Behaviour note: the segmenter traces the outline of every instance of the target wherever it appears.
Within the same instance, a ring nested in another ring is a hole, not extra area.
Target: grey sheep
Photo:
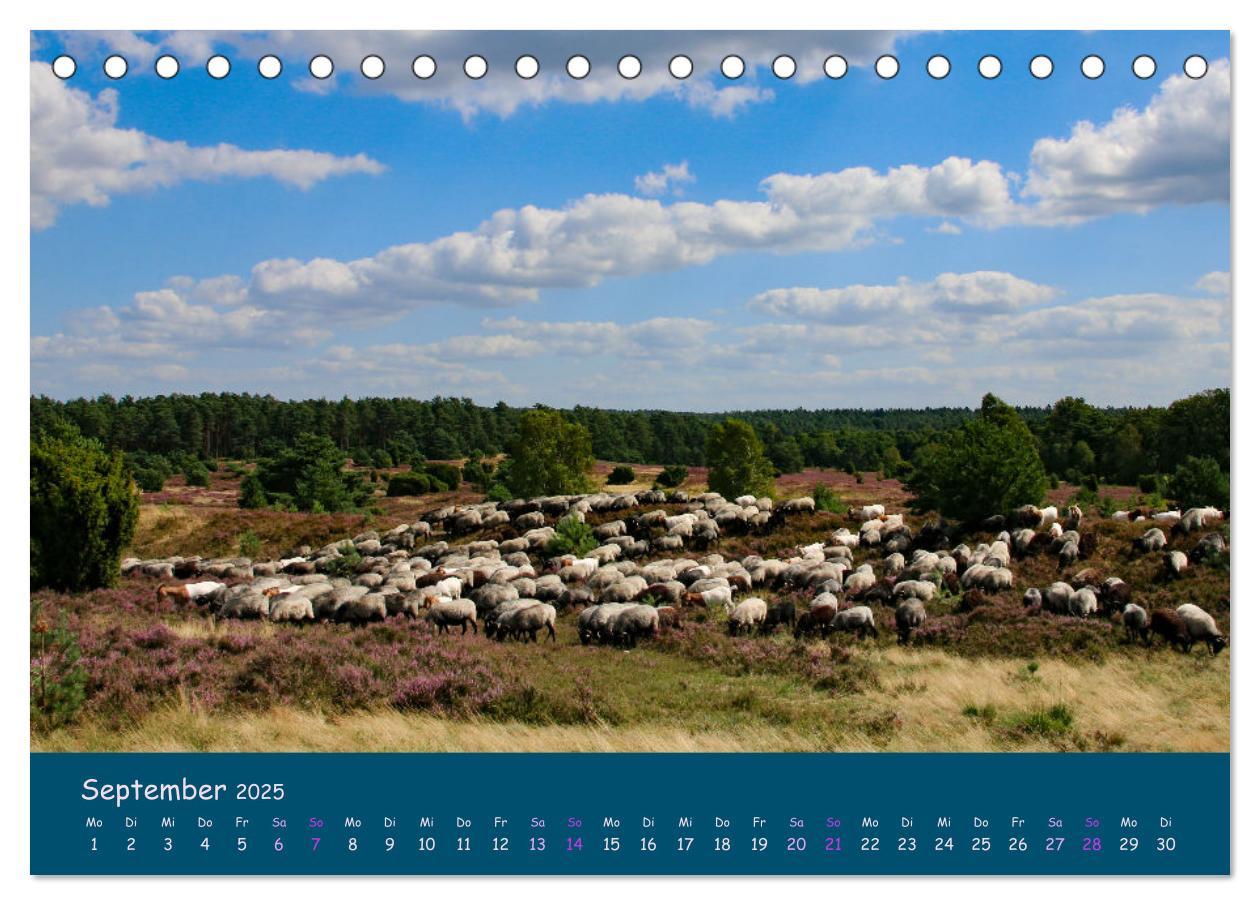
[[[1150,621],[1146,609],[1135,603],[1128,603],[1124,608],[1122,615],[1123,623],[1130,641],[1135,642],[1140,637],[1143,642],[1149,645],[1149,629]]]
[[[913,630],[924,625],[927,620],[927,612],[922,601],[917,599],[909,599],[901,602],[895,610],[895,618],[898,635],[898,643],[904,645],[908,643]]]
[[[1190,643],[1187,650],[1200,640],[1211,650],[1214,657],[1228,644],[1228,639],[1221,634],[1217,627],[1213,617],[1195,604],[1187,603],[1178,607],[1176,613],[1183,621],[1189,633]]]

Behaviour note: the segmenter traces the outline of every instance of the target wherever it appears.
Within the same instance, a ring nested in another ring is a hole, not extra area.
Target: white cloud
[[[536,343],[553,355],[587,357],[656,358],[680,355],[702,348],[717,325],[709,321],[691,318],[660,317],[626,324],[586,321],[561,322],[529,321],[518,318],[498,320],[488,318],[481,321],[484,328]]]
[[[528,51],[540,62],[540,73],[530,80],[517,77],[513,64],[522,51],[522,32],[501,31],[281,31],[258,33],[220,32],[175,32],[141,36],[131,32],[67,32],[61,38],[75,52],[99,54],[105,47],[127,55],[137,73],[151,71],[150,63],[160,52],[174,52],[199,66],[215,48],[246,67],[268,52],[281,56],[287,72],[302,73],[294,83],[302,90],[322,92],[349,90],[360,93],[387,93],[402,100],[451,108],[467,118],[486,112],[507,117],[518,110],[551,102],[586,103],[671,97],[716,116],[732,116],[745,106],[774,98],[774,91],[754,83],[778,54],[789,53],[799,64],[794,83],[809,83],[823,77],[823,59],[838,52],[854,67],[866,66],[894,47],[895,33],[875,31],[672,32],[668,31],[528,31]],[[330,55],[336,66],[334,77],[320,82],[305,76],[307,62],[315,53]],[[728,54],[739,54],[749,68],[740,83],[729,82],[719,74],[720,61]],[[383,77],[370,81],[359,76],[358,62],[368,54],[380,55],[387,65]],[[480,80],[468,80],[461,71],[464,58],[475,53],[487,59],[488,73]],[[434,77],[421,81],[412,74],[411,61],[422,52],[438,61]],[[587,78],[573,80],[565,72],[565,62],[574,54],[585,55],[593,65]],[[695,65],[692,76],[685,80],[674,79],[667,66],[675,54],[687,54]],[[642,62],[641,75],[625,80],[617,71],[617,61],[630,52]]]
[[[690,171],[688,162],[684,160],[676,164],[665,164],[661,170],[649,172],[635,177],[634,183],[637,191],[643,195],[658,196],[672,190],[674,195],[681,195],[683,185],[695,182],[695,177]]]
[[[175,185],[183,181],[228,178],[271,178],[304,190],[325,179],[349,173],[381,173],[384,166],[362,154],[346,157],[307,150],[245,150],[230,144],[199,147],[180,141],[165,141],[137,130],[118,128],[118,94],[112,89],[104,89],[94,98],[86,92],[68,87],[43,63],[31,63],[31,217],[33,228],[42,229],[52,225],[63,208],[78,204],[105,206],[113,196]]]
[[[1231,272],[1214,271],[1203,275],[1195,284],[1195,288],[1213,295],[1228,295],[1232,288]]]
[[[777,317],[801,319],[818,322],[848,323],[891,320],[922,312],[977,315],[1016,311],[1048,302],[1058,293],[1054,288],[1025,280],[1005,272],[980,271],[963,274],[944,273],[927,282],[913,282],[903,277],[894,285],[856,285],[827,289],[804,287],[774,289],[758,294],[749,303],[752,309]]]
[[[948,235],[959,235],[963,232],[961,228],[955,224],[949,221],[943,221],[935,226],[926,228],[926,232]]]
[[[1035,218],[1044,222],[1069,222],[1121,212],[1144,212],[1161,205],[1229,200],[1231,102],[1229,61],[1223,59],[1212,62],[1208,74],[1198,81],[1179,75],[1168,78],[1145,109],[1119,108],[1103,126],[1086,121],[1077,124],[1068,139],[1044,138],[1034,144],[1024,194],[1033,201]]]

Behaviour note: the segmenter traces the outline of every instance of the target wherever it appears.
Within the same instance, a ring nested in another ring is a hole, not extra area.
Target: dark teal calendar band
[[[1227,874],[1230,869],[1229,755],[1213,754],[883,754],[32,754],[31,872],[37,874],[1180,874]]]

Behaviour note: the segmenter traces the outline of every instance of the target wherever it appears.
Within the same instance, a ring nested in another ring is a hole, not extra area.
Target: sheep
[[[922,601],[917,599],[909,599],[900,603],[895,610],[895,618],[898,635],[898,643],[902,645],[907,644],[914,629],[923,626],[927,619],[927,613]]]
[[[1069,541],[1060,547],[1058,560],[1060,568],[1065,568],[1075,563],[1080,556],[1081,551],[1077,542],[1073,541]]]
[[[1131,590],[1128,584],[1118,577],[1112,576],[1105,579],[1102,585],[1100,599],[1105,611],[1111,612],[1128,604],[1131,597]]]
[[[223,605],[217,614],[225,618],[246,619],[259,619],[269,617],[271,599],[263,594],[250,591],[230,597]]]
[[[1149,529],[1140,537],[1133,540],[1132,549],[1135,556],[1163,549],[1167,545],[1167,540],[1161,528],[1154,527]]]
[[[893,553],[884,558],[883,562],[884,572],[885,575],[899,575],[906,567],[905,556],[901,553]]]
[[[1184,570],[1188,567],[1188,558],[1186,554],[1179,550],[1170,550],[1165,552],[1164,557],[1164,571],[1167,576],[1174,579],[1179,577]]]
[[[1036,607],[1040,608],[1042,604],[1042,592],[1036,588],[1028,588],[1025,592],[1022,598],[1022,602],[1025,607]]]
[[[1223,555],[1226,551],[1226,543],[1221,533],[1212,533],[1201,537],[1190,553],[1191,562],[1199,563],[1214,556]]]
[[[760,598],[748,598],[729,608],[728,629],[732,636],[745,631],[750,634],[764,624],[767,616],[767,604]]]
[[[815,598],[811,603],[808,611],[797,620],[793,634],[798,638],[813,631],[826,632],[838,611],[838,604],[836,596],[827,592]]]
[[[917,598],[921,600],[931,600],[936,596],[937,586],[930,582],[911,580],[900,582],[893,587],[893,599]]]
[[[852,519],[856,519],[864,522],[883,517],[885,513],[885,508],[883,504],[869,504],[860,508],[852,507],[848,510],[848,517]]]
[[[1042,593],[1042,606],[1044,610],[1059,614],[1066,614],[1068,610],[1068,604],[1074,590],[1069,583],[1060,581],[1054,583]]]
[[[1215,657],[1226,645],[1228,641],[1219,631],[1212,616],[1195,604],[1187,603],[1178,607],[1176,613],[1184,623],[1188,632],[1189,642],[1184,649],[1188,652],[1196,642],[1203,641]]]
[[[522,639],[527,635],[529,641],[537,642],[538,632],[545,628],[551,641],[556,641],[555,623],[556,613],[554,606],[533,600],[527,605],[511,613],[505,621],[500,619],[498,636],[500,640],[509,635],[515,639]]]
[[[981,585],[984,590],[989,593],[998,593],[1005,590],[1010,590],[1013,585],[1013,574],[1009,568],[995,568],[983,577]]]
[[[345,622],[358,625],[385,620],[387,613],[384,595],[369,593],[343,603],[338,609],[335,617],[338,622]]]
[[[791,600],[782,600],[774,604],[768,606],[766,618],[762,626],[763,631],[768,633],[780,625],[789,626],[794,632],[797,621],[797,615],[795,603]]]
[[[856,606],[848,609],[838,611],[829,626],[829,631],[847,631],[854,632],[859,639],[869,635],[874,638],[879,636],[871,608],[867,606]]]
[[[684,596],[683,600],[686,605],[690,605],[707,607],[711,605],[718,604],[729,609],[732,603],[732,592],[729,586],[713,587],[697,592],[689,592]]]
[[[682,611],[675,606],[669,605],[656,606],[659,628],[662,629],[675,628],[681,625],[682,619]]]
[[[226,587],[224,583],[212,581],[206,581],[180,585],[172,585],[162,584],[157,589],[156,595],[158,604],[168,600],[186,602],[192,602],[209,603],[211,598]]]
[[[1122,619],[1129,641],[1134,643],[1140,637],[1143,642],[1149,645],[1150,620],[1145,609],[1136,603],[1127,603],[1122,613]]]
[[[612,638],[624,646],[634,647],[640,639],[653,637],[658,633],[660,626],[660,615],[655,607],[643,604],[637,604],[619,612],[609,625]]]
[[[1094,589],[1088,587],[1075,590],[1070,596],[1068,602],[1068,611],[1071,615],[1083,618],[1095,614],[1098,609],[1097,598]]]
[[[274,622],[292,622],[297,623],[314,621],[314,612],[311,600],[306,598],[288,599],[286,594],[272,599],[270,607],[269,618]]]
[[[596,606],[583,611],[579,618],[578,624],[580,640],[585,644],[589,644],[593,640],[603,642],[612,641],[610,626],[616,615],[624,610],[637,605],[630,603],[611,603]]]
[[[466,634],[470,624],[474,634],[477,634],[477,604],[471,599],[459,598],[451,600],[441,600],[431,603],[427,608],[427,617],[439,634],[448,634],[451,626],[458,625],[461,629],[461,635]]]
[[[1161,608],[1154,611],[1150,617],[1150,631],[1163,638],[1172,647],[1188,652],[1191,644],[1191,639],[1187,625],[1180,615],[1173,610]]]
[[[878,580],[870,564],[865,564],[845,579],[843,587],[846,594],[852,595],[859,594],[873,587]]]

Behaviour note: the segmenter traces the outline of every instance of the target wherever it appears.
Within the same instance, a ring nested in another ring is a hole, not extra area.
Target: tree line
[[[378,398],[288,401],[251,393],[102,397],[58,401],[42,395],[31,399],[32,430],[67,421],[84,436],[128,455],[133,467],[146,468],[145,456],[163,456],[178,471],[197,470],[188,460],[275,458],[307,434],[325,438],[357,464],[385,467],[435,460],[477,458],[505,453],[519,432],[523,410],[504,403],[483,407],[465,398]],[[960,407],[911,409],[787,409],[709,413],[613,410],[579,406],[559,411],[566,421],[582,426],[591,437],[592,453],[598,459],[645,464],[706,465],[710,429],[732,417],[753,426],[777,472],[790,473],[811,467],[907,475],[918,452],[978,417],[980,410]],[[1046,473],[1077,484],[1092,478],[1109,483],[1133,485],[1144,475],[1169,474],[1188,457],[1212,458],[1228,473],[1230,390],[1213,388],[1161,407],[1096,407],[1079,398],[1069,396],[1045,407],[1013,407],[1032,433]]]

